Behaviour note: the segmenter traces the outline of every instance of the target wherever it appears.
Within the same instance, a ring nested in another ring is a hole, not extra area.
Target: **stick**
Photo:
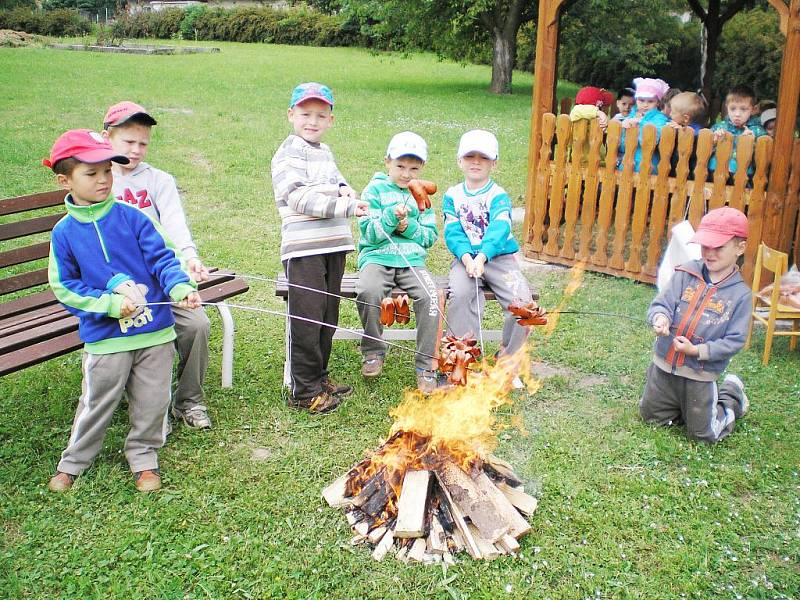
[[[485,357],[484,346],[483,334],[482,329],[482,321],[480,309],[480,294],[478,278],[475,276],[476,302],[476,310],[478,321],[478,326],[480,343],[481,351],[481,356]]]

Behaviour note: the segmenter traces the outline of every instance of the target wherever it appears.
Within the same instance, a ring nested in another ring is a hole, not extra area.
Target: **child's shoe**
[[[416,369],[417,387],[420,392],[427,395],[432,393],[438,388],[437,373],[431,370]]]
[[[67,473],[57,471],[55,475],[50,480],[48,484],[49,490],[55,492],[64,492],[69,490],[72,486],[77,476]]]
[[[336,397],[343,398],[350,395],[353,391],[353,387],[342,384],[338,384],[329,378],[327,378],[322,381],[323,390],[329,394]]]
[[[159,469],[152,469],[150,470],[145,470],[134,473],[136,489],[143,492],[155,491],[161,488],[161,479]]]
[[[307,410],[310,414],[321,414],[330,412],[338,408],[341,402],[341,398],[331,394],[323,390],[320,394],[309,399],[298,400],[291,396],[287,399],[287,405],[292,408],[303,409]]]
[[[738,376],[734,374],[727,374],[724,378],[723,382],[729,382],[736,386],[740,390],[741,396],[740,404],[739,406],[740,412],[737,418],[741,418],[746,415],[749,409],[749,399],[744,390],[744,384]]]
[[[363,377],[369,379],[373,379],[379,377],[382,372],[384,361],[384,355],[378,354],[373,354],[364,356],[361,372]]]
[[[180,410],[173,407],[172,412],[173,417],[182,421],[188,427],[194,429],[211,429],[212,423],[208,415],[206,406],[201,405],[197,405],[184,410]]]

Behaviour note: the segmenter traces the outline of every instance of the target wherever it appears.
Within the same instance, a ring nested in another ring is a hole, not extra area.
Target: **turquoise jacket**
[[[660,136],[662,128],[670,122],[670,118],[668,117],[657,108],[653,108],[644,115],[639,123],[638,140],[638,144],[634,156],[634,172],[639,172],[641,166],[643,133],[645,125],[653,125],[656,129],[656,145],[660,142]],[[625,141],[625,137],[628,130],[623,129],[620,141],[620,151],[617,164],[619,170],[622,170],[622,164],[624,156]],[[660,156],[656,147],[652,159],[651,173],[655,173],[660,160]]]
[[[721,130],[730,133],[734,136],[732,152],[729,161],[729,171],[731,175],[737,172],[737,163],[736,159],[738,138],[746,131],[745,127],[735,127],[727,117],[725,120],[718,122],[711,127],[711,131],[717,131]],[[747,122],[746,127],[752,132],[756,139],[767,134],[767,133],[756,116]],[[714,154],[709,161],[709,171],[716,171],[717,163],[716,154]],[[754,169],[752,164],[748,169],[748,174],[754,174]]]

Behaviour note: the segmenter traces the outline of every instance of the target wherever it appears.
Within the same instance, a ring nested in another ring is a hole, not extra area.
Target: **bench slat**
[[[18,213],[41,208],[60,205],[64,203],[64,199],[67,191],[61,190],[52,191],[0,200],[0,216]]]
[[[65,354],[83,347],[76,330],[49,340],[37,343],[6,354],[0,355],[0,375],[5,375]]]
[[[58,302],[50,289],[28,295],[6,302],[0,303],[0,318],[4,318],[20,314],[33,309],[56,303]]]
[[[0,295],[3,295],[37,286],[48,282],[48,270],[45,268],[10,277],[0,280]]]
[[[40,324],[49,320],[51,321],[59,318],[63,318],[67,312],[60,304],[51,304],[46,306],[6,318],[0,320],[0,339],[2,337],[31,326],[35,323]]]
[[[50,241],[30,245],[3,252],[0,252],[0,268],[21,264],[27,262],[44,258],[49,257]]]
[[[45,216],[18,222],[0,224],[0,241],[4,241],[19,238],[38,233],[49,232],[59,220],[63,217],[65,213],[57,213],[57,214]]]
[[[59,318],[54,321],[40,324],[37,326],[32,326],[23,331],[0,337],[0,354],[4,354],[35,343],[69,332],[78,330],[78,318],[70,315],[68,318]]]

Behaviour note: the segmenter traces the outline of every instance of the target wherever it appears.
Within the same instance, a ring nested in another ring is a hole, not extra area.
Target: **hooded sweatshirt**
[[[87,353],[102,354],[136,350],[175,340],[173,311],[169,305],[147,306],[136,316],[120,318],[123,296],[111,291],[125,281],[130,280],[142,286],[147,302],[180,301],[197,288],[184,269],[175,246],[163,237],[157,224],[137,209],[115,201],[113,196],[100,203],[84,206],[75,205],[68,194],[65,201],[67,213],[53,228],[48,270],[49,282],[57,299],[73,314],[79,318],[79,334]]]
[[[190,233],[175,180],[173,176],[146,163],[142,162],[130,172],[115,168],[112,192],[118,200],[137,207],[151,218],[161,224],[167,236],[184,255],[187,260],[198,257],[197,249]]]
[[[715,381],[727,366],[731,358],[745,345],[752,307],[751,290],[743,280],[738,269],[722,281],[715,284],[707,283],[703,275],[703,260],[697,260],[678,266],[666,287],[652,302],[647,315],[648,322],[652,324],[656,314],[664,314],[669,320],[672,328],[669,336],[658,336],[654,345],[654,363],[663,371],[700,381]],[[674,336],[685,336],[699,348],[699,356],[694,357],[675,351],[672,344]]]
[[[393,183],[386,173],[377,172],[362,193],[362,200],[369,203],[369,214],[358,219],[361,236],[359,243],[358,268],[371,263],[397,268],[409,266],[403,257],[414,267],[424,267],[428,248],[434,244],[438,236],[434,211],[430,207],[421,213],[410,191]],[[402,232],[396,232],[399,221],[394,211],[398,205],[405,205],[409,210],[407,215],[408,227]],[[387,240],[387,234],[394,243],[394,245]]]

